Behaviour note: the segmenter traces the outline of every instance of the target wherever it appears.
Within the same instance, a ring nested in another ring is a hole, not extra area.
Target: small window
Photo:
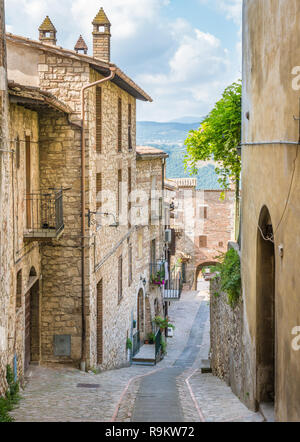
[[[20,270],[17,274],[17,279],[16,296],[16,309],[17,309],[21,308],[22,304],[22,270]]]
[[[207,219],[208,217],[208,207],[206,206],[201,206],[200,209],[200,218],[203,219]]]
[[[224,243],[223,242],[219,242],[219,247],[223,247],[224,245]]]
[[[207,236],[200,236],[199,239],[199,247],[202,248],[206,248],[207,246]]]

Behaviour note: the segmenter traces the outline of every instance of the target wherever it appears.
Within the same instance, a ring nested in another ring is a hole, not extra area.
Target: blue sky
[[[117,64],[154,98],[154,103],[138,103],[138,120],[169,121],[187,116],[199,117],[207,114],[226,86],[241,77],[241,0],[50,0],[6,0],[6,14],[7,30],[16,34],[38,39],[38,27],[46,15],[50,16],[58,31],[58,45],[73,49],[79,35],[82,33],[88,45],[92,49],[91,22],[101,6],[103,6],[112,24],[112,61]]]

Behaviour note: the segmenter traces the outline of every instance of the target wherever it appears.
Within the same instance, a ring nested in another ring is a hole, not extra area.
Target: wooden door
[[[31,357],[31,293],[30,291],[26,294],[25,299],[25,370],[27,370],[29,366]]]
[[[103,281],[101,280],[97,286],[97,364],[100,365],[103,363]]]

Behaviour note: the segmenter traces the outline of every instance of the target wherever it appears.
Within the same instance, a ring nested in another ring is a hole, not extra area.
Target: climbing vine
[[[230,306],[234,309],[237,305],[239,301],[241,294],[241,272],[240,257],[237,251],[231,248],[226,254],[221,255],[218,259],[219,259],[219,264],[211,270],[217,273],[217,277],[220,281],[220,290],[226,293],[228,297],[228,302]],[[218,292],[216,295],[217,296],[221,295]]]

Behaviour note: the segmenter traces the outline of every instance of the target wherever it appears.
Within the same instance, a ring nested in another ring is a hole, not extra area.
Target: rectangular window
[[[132,151],[132,105],[130,104],[128,104],[128,147],[129,151]]]
[[[97,225],[98,227],[101,223],[101,214],[97,213],[100,212],[101,212],[102,204],[102,194],[101,196],[102,188],[102,175],[101,173],[97,173],[96,176],[96,210],[97,214],[96,217],[97,221]]]
[[[131,201],[132,183],[132,170],[130,166],[128,169],[128,221],[129,229],[131,226]]]
[[[96,151],[99,153],[103,152],[102,151],[102,88],[97,86],[96,91]]]
[[[122,152],[122,100],[120,97],[118,100],[118,152]]]
[[[16,299],[16,310],[20,308],[22,305],[22,270],[20,270],[17,274],[17,282]]]
[[[133,258],[132,249],[132,245],[130,245],[128,251],[128,268],[129,266],[128,282],[129,286],[131,286],[133,279]]]
[[[122,208],[122,171],[120,168],[118,171],[118,192],[117,209],[117,214],[119,220],[121,214]]]
[[[203,219],[207,219],[208,217],[208,207],[206,206],[201,206],[200,209],[200,218]]]
[[[200,236],[199,239],[199,247],[202,248],[206,248],[207,246],[207,236]]]
[[[122,256],[120,256],[118,262],[118,302],[120,303],[123,297],[123,279],[122,281],[123,273],[123,260]]]

